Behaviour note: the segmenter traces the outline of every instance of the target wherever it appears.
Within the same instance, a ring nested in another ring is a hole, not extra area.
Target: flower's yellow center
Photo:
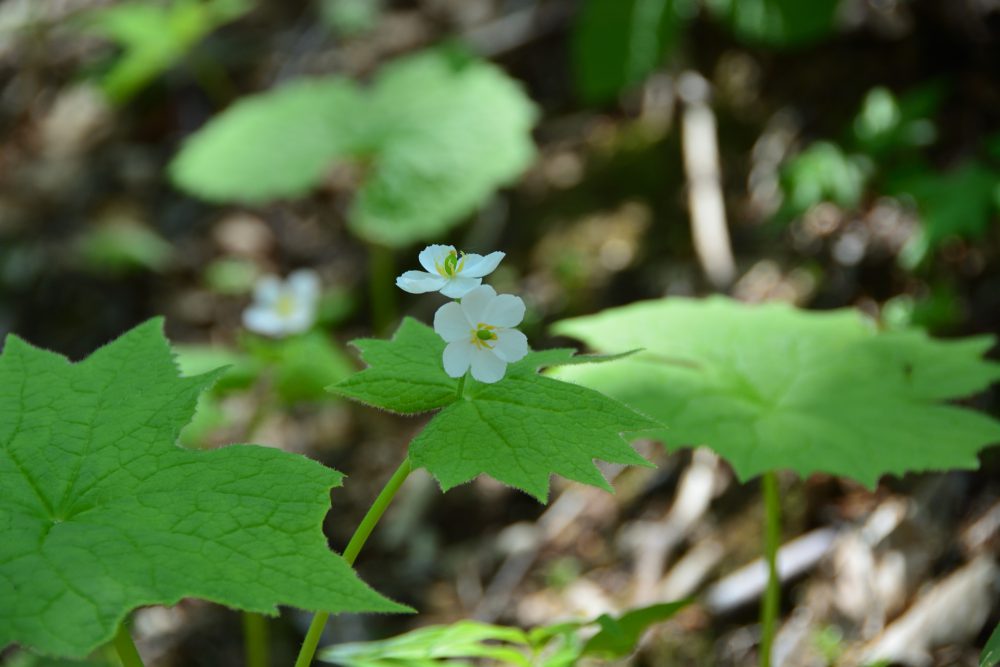
[[[479,323],[476,329],[471,331],[470,342],[479,349],[492,349],[497,338],[494,326],[482,323]]]
[[[294,295],[287,293],[283,293],[277,299],[274,308],[277,314],[282,317],[288,317],[295,313],[297,303]]]
[[[453,249],[445,259],[443,265],[435,262],[435,266],[439,274],[449,278],[454,277],[462,268],[464,264],[464,254],[456,251]]]

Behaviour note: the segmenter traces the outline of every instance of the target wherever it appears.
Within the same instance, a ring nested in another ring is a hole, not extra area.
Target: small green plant
[[[347,219],[351,230],[366,241],[396,248],[434,238],[456,225],[498,187],[510,182],[529,165],[535,154],[530,132],[537,113],[520,88],[496,67],[444,48],[407,57],[384,67],[368,90],[342,77],[307,79],[243,100],[216,118],[188,140],[170,167],[174,182],[183,190],[210,201],[257,203],[303,196],[320,184],[333,165],[350,165],[357,169],[360,183]]]
[[[0,590],[6,603],[0,611],[0,647],[14,642],[52,656],[82,658],[110,640],[126,667],[143,664],[124,624],[128,612],[142,605],[175,603],[183,597],[198,597],[247,611],[273,615],[280,603],[317,612],[296,664],[309,665],[330,612],[404,612],[410,609],[382,597],[359,580],[350,568],[377,522],[412,469],[424,466],[446,490],[484,473],[545,501],[552,473],[611,490],[593,460],[649,465],[620,435],[661,427],[657,422],[593,390],[538,375],[540,367],[604,360],[575,357],[571,349],[530,352],[526,337],[516,329],[526,308],[518,296],[498,294],[481,280],[502,260],[502,253],[482,257],[461,254],[449,246],[431,246],[420,255],[427,272],[400,275],[399,282],[413,291],[441,290],[455,298],[438,309],[432,329],[408,317],[391,340],[364,340],[357,343],[369,367],[331,387],[337,394],[404,415],[440,410],[416,438],[340,557],[328,549],[321,530],[331,488],[340,485],[341,474],[297,455],[253,445],[235,445],[212,451],[191,451],[176,446],[182,427],[192,419],[199,396],[214,382],[227,380],[222,370],[182,378],[157,319],[141,325],[78,364],[9,336],[0,359],[2,441],[0,519],[7,537],[0,549]],[[299,273],[285,283],[273,277],[260,283],[256,302],[244,313],[247,324],[271,336],[303,335],[313,324],[318,287],[311,276]],[[640,629],[668,613],[662,608],[598,620],[603,630],[583,648],[614,652],[634,643]],[[255,616],[247,616],[248,646],[255,646],[259,662],[263,623]]]

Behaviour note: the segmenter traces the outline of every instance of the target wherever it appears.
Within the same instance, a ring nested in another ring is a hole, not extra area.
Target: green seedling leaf
[[[979,162],[970,162],[955,170],[944,174],[925,170],[896,179],[892,187],[893,193],[911,196],[916,203],[921,217],[922,230],[902,251],[900,259],[903,265],[912,268],[924,259],[927,254],[947,239],[953,237],[977,239],[984,235],[994,221],[1000,205],[1000,172]]]
[[[626,464],[650,465],[624,441],[620,434],[658,428],[660,424],[591,389],[537,375],[538,367],[569,361],[570,350],[534,352],[508,367],[506,377],[496,384],[480,384],[468,379],[463,396],[458,397],[458,382],[445,374],[441,360],[445,342],[429,327],[407,317],[390,341],[366,340],[356,341],[368,368],[338,384],[330,390],[363,403],[402,414],[411,414],[443,408],[411,443],[409,456],[414,466],[427,468],[445,491],[485,473],[502,482],[525,491],[545,503],[551,473],[609,490],[610,486],[594,464],[594,459]]]
[[[211,201],[261,203],[281,198],[301,196],[320,183],[327,171],[337,163],[356,166],[361,182],[348,217],[350,227],[363,239],[396,247],[439,235],[473,212],[495,189],[514,180],[530,163],[535,154],[530,132],[537,113],[519,86],[493,65],[438,49],[402,59],[384,68],[368,92],[345,79],[329,78],[297,83],[246,99],[218,117],[188,141],[171,166],[172,177],[180,188]]]
[[[393,665],[412,667],[433,667],[443,665],[472,667],[478,659],[498,660],[501,664],[531,667],[527,654],[528,640],[522,630],[473,621],[460,621],[450,625],[427,626],[386,640],[341,644],[320,650],[318,660],[348,667],[387,667]]]
[[[855,311],[803,312],[781,304],[750,306],[721,298],[702,300],[671,298],[612,309],[594,316],[562,321],[553,328],[557,333],[581,339],[597,350],[640,347],[645,349],[614,364],[558,368],[558,377],[595,387],[671,426],[659,436],[670,445],[708,445],[729,461],[742,480],[766,471],[789,468],[804,476],[816,471],[844,475],[872,487],[881,475],[915,471],[978,467],[977,452],[987,445],[1000,442],[1000,424],[982,414],[939,402],[973,395],[1000,378],[1000,365],[981,359],[994,340],[984,337],[942,342],[915,331],[879,333]]]
[[[650,626],[669,619],[690,603],[690,598],[679,601],[654,605],[629,611],[617,618],[605,614],[595,620],[601,626],[601,630],[584,644],[582,653],[612,659],[624,657],[634,652],[642,635]]]
[[[166,5],[140,1],[123,3],[96,10],[85,17],[83,23],[85,28],[116,42],[124,51],[102,79],[102,87],[110,99],[118,103],[124,103],[153,79],[182,60],[195,45],[216,28],[239,17],[250,8],[246,0],[174,0]]]
[[[320,527],[329,508],[329,489],[340,484],[342,475],[300,456],[250,444],[197,453],[175,446],[179,432],[192,416],[197,398],[215,379],[214,374],[180,378],[158,319],[143,324],[77,364],[8,335],[0,362],[0,467],[0,527],[4,535],[0,555],[0,648],[14,642],[60,657],[82,657],[111,638],[127,612],[141,605],[173,604],[184,597],[196,597],[247,610],[275,615],[278,603],[325,611],[407,611],[368,588],[328,546]]]
[[[993,667],[1000,662],[1000,623],[994,629],[985,646],[980,656],[979,667]]]
[[[577,88],[585,99],[591,102],[603,102],[613,98],[624,88],[639,83],[659,66],[664,58],[676,46],[684,20],[681,9],[689,4],[682,0],[586,0],[573,30],[573,55]]]
[[[778,48],[802,46],[822,40],[833,32],[839,0],[813,0],[809,2],[798,0],[706,0],[707,7],[717,18],[729,26],[737,38],[749,43]]]

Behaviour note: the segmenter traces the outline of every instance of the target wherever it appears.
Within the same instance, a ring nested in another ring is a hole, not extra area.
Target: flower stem
[[[388,481],[371,506],[350,540],[342,556],[348,565],[352,565],[380,519],[412,469],[410,461],[407,457]],[[313,617],[294,667],[307,667],[311,664],[330,613],[318,612]]]
[[[776,473],[772,470],[763,474],[762,479],[765,513],[765,538],[764,542],[765,558],[768,568],[768,580],[761,606],[761,635],[759,659],[759,667],[770,667],[772,649],[776,628],[780,599],[780,581],[777,566],[777,557],[780,544],[781,528],[780,500]]]
[[[119,627],[117,632],[113,640],[114,647],[122,663],[123,667],[144,667],[144,664],[132,639],[126,627],[124,621]]]
[[[263,615],[251,612],[243,612],[244,645],[247,667],[268,667],[269,630],[267,620]]]
[[[368,245],[369,251],[369,295],[371,304],[372,324],[376,336],[385,336],[397,317],[394,280],[395,276],[395,264],[392,250],[387,247],[373,243]]]
[[[464,397],[464,393],[465,385],[467,374],[461,377],[458,382],[457,387],[456,396],[460,399]]]

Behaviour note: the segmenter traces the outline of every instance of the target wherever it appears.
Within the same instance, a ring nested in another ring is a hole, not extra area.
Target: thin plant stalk
[[[352,565],[372,532],[412,469],[409,459],[407,457],[391,477],[377,497],[351,538],[342,556],[348,565]],[[295,667],[307,667],[311,664],[330,613],[317,612],[313,618],[295,663]]]
[[[780,544],[781,528],[781,520],[780,499],[776,472],[770,471],[763,474],[762,483],[765,513],[765,527],[764,554],[768,569],[768,579],[761,605],[761,636],[759,658],[759,667],[770,667],[772,651],[780,603],[780,582],[777,565],[777,557]]]
[[[122,663],[123,667],[144,667],[144,664],[132,639],[124,623],[121,623],[113,640],[114,647]]]
[[[397,311],[395,287],[396,268],[393,253],[390,248],[376,244],[369,244],[369,293],[371,308],[373,330],[376,336],[383,336],[387,334],[397,318]]]
[[[243,623],[244,645],[247,667],[269,667],[269,636],[268,619],[261,614],[250,612],[243,612]]]
[[[270,642],[269,623],[267,618],[254,612],[244,611],[242,615],[243,636],[247,667],[269,667]],[[242,441],[247,442],[252,442],[258,430],[270,413],[274,406],[272,401],[268,399],[272,391],[272,376],[270,372],[264,372],[258,383],[256,394],[257,401],[255,410],[246,424]]]

